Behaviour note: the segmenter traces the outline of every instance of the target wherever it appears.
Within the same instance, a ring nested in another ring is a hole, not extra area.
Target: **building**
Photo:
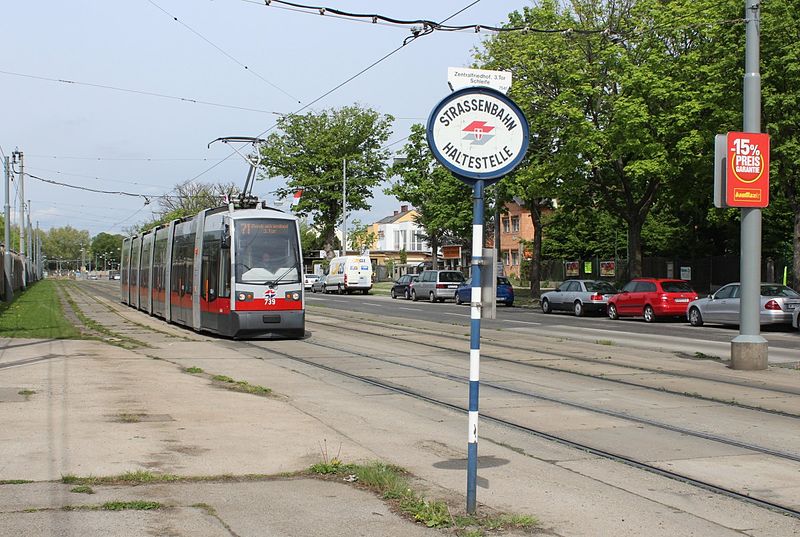
[[[534,229],[530,211],[515,201],[505,203],[506,213],[500,215],[500,259],[503,264],[505,276],[519,277],[521,264],[523,259],[530,259],[532,253],[526,249],[526,244],[532,244],[534,236]],[[489,247],[494,246],[494,241],[492,237],[487,242]]]
[[[400,256],[401,251],[404,250],[406,255],[406,266],[418,265],[431,259],[430,245],[424,238],[424,229],[416,223],[417,212],[406,205],[401,205],[400,210],[395,210],[393,214],[371,224],[369,231],[375,235],[375,240],[370,249],[370,257],[377,268],[380,279],[393,278],[399,274]],[[389,268],[393,270],[389,275]],[[385,276],[381,277],[382,272]]]

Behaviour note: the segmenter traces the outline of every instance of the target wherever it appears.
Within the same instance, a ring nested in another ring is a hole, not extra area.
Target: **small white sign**
[[[681,266],[680,269],[681,279],[686,280],[688,280],[687,281],[692,279],[692,270],[690,266]]]
[[[477,86],[491,87],[507,95],[512,83],[512,73],[507,71],[500,71],[452,67],[448,67],[448,83],[453,91],[466,87]]]

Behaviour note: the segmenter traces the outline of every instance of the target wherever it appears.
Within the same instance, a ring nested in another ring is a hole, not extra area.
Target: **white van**
[[[345,293],[349,294],[356,290],[360,290],[363,294],[367,294],[372,286],[372,267],[369,256],[343,256],[334,258],[330,262],[328,274],[323,291],[327,293],[332,292]]]

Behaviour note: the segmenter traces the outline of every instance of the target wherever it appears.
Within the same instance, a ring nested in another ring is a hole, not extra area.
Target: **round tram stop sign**
[[[525,156],[529,141],[529,128],[527,120],[518,106],[501,92],[486,87],[467,87],[451,93],[433,109],[427,123],[427,141],[436,159],[444,166],[464,181],[471,184],[481,179],[490,184],[497,181],[517,167]]]

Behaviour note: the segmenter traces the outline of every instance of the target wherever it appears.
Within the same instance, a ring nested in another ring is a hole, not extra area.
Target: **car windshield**
[[[610,283],[603,281],[594,281],[592,282],[585,282],[586,289],[590,292],[595,292],[605,294],[614,294],[618,292]]]
[[[693,292],[693,291],[689,284],[683,281],[668,281],[660,283],[664,292],[669,293],[680,293],[684,292],[689,293]]]
[[[295,221],[271,219],[243,219],[235,221],[236,263],[236,279],[238,283],[253,284],[300,283],[301,266],[298,257],[297,234]]]
[[[464,276],[460,272],[450,271],[448,272],[441,272],[439,275],[439,281],[441,282],[460,283],[464,281]]]
[[[777,297],[800,298],[800,294],[788,287],[783,285],[779,285],[761,285],[761,295],[767,297]]]
[[[507,278],[503,277],[498,277],[497,280],[497,285],[505,285],[509,286],[511,285],[509,280]]]

